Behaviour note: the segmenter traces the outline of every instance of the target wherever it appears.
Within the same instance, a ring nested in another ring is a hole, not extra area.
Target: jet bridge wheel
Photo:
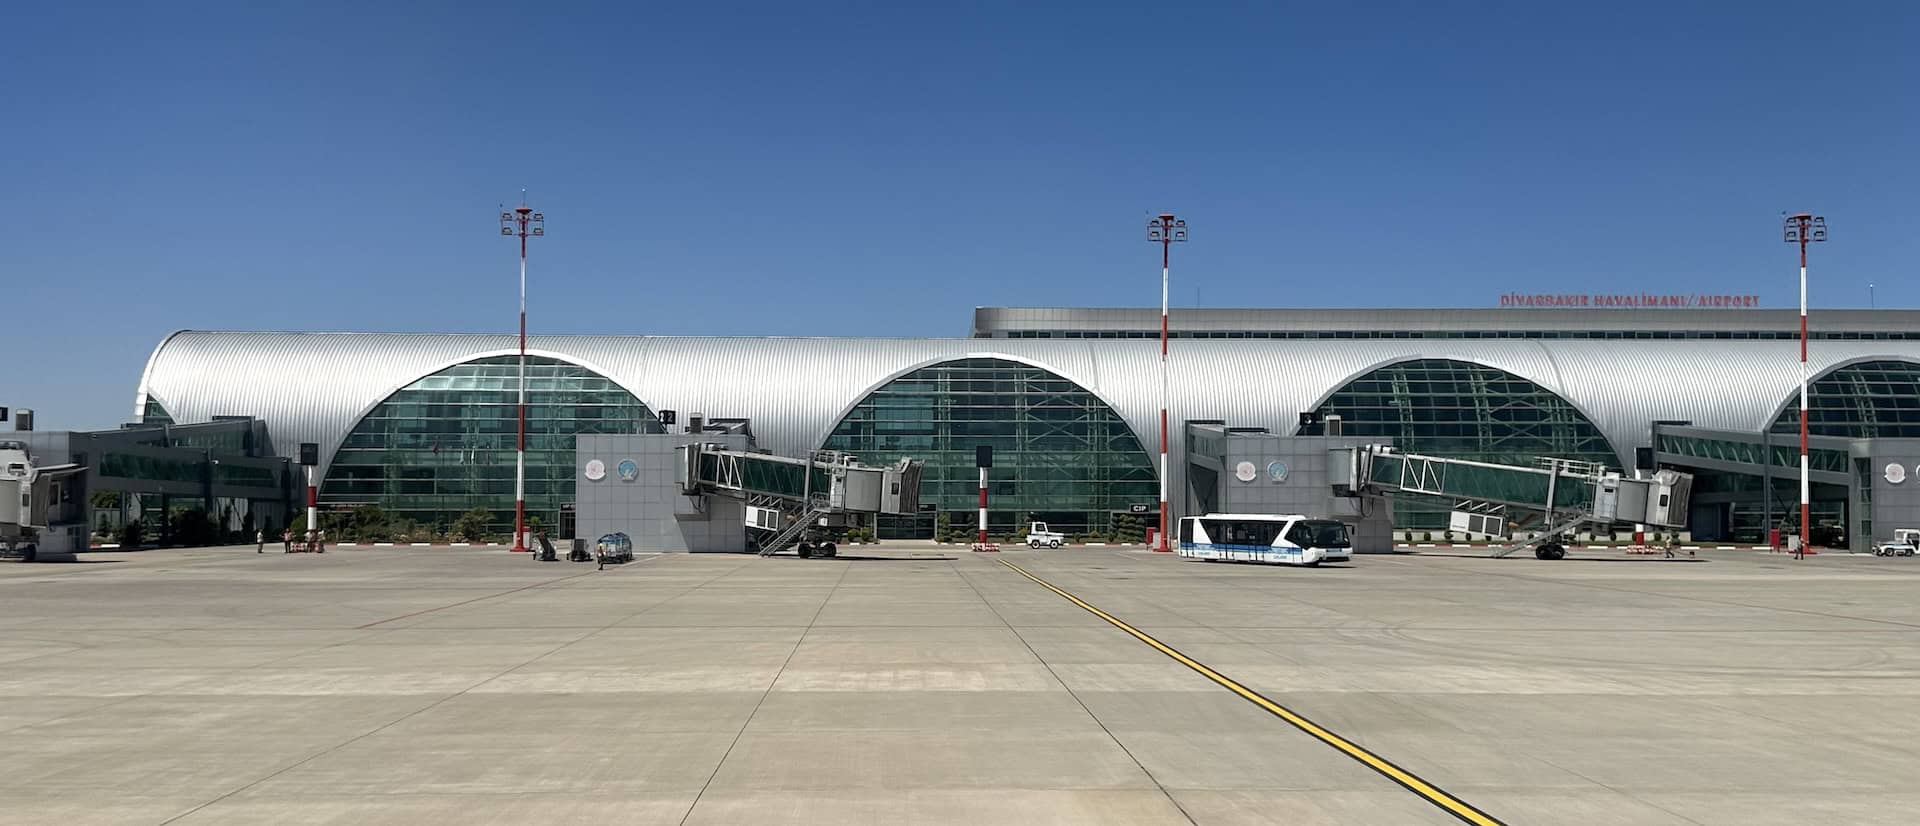
[[[1556,560],[1563,559],[1566,554],[1565,548],[1561,545],[1557,543],[1548,543],[1536,549],[1535,554],[1537,559],[1546,560]]]
[[[811,558],[814,554],[814,548],[810,543],[802,542],[797,545],[796,554],[803,559]]]

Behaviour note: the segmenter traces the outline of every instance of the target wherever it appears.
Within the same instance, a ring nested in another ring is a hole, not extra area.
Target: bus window
[[[1278,534],[1281,523],[1269,521],[1208,519],[1204,528],[1215,544],[1257,547],[1261,548],[1270,547]]]
[[[1294,524],[1287,533],[1288,542],[1303,548],[1327,548],[1350,547],[1350,540],[1347,525],[1341,522],[1329,520],[1303,520]]]

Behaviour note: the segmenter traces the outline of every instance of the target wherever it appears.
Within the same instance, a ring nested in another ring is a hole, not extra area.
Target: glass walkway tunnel
[[[1800,522],[1798,418],[1790,434],[1733,432],[1656,423],[1653,433],[1653,459],[1656,467],[1681,470],[1695,476],[1688,526],[1695,541],[1765,544],[1776,529],[1781,536],[1798,535]],[[1870,443],[1832,436],[1811,436],[1809,442],[1810,540],[1819,547],[1853,547],[1873,536],[1872,495],[1874,486],[1868,459],[1854,455]]]
[[[1839,366],[1818,376],[1810,383],[1808,396],[1810,535],[1815,546],[1867,549],[1876,539],[1889,539],[1895,527],[1920,527],[1915,505],[1920,502],[1920,483],[1907,480],[1920,475],[1920,462],[1913,461],[1920,443],[1920,362],[1874,359]],[[1692,527],[1696,540],[1762,543],[1774,529],[1787,536],[1799,533],[1799,407],[1797,389],[1784,398],[1770,427],[1763,433],[1722,432],[1676,425],[1655,425],[1653,436],[1655,465],[1687,470],[1696,474]]]

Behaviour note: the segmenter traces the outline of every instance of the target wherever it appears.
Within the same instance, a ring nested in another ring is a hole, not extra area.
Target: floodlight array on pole
[[[1800,471],[1800,549],[1804,551],[1810,548],[1810,489],[1808,435],[1809,431],[1809,388],[1807,298],[1807,244],[1827,241],[1827,229],[1824,217],[1801,213],[1784,218],[1784,240],[1788,243],[1798,243],[1800,256],[1799,277],[1800,338],[1801,383],[1799,403]]]
[[[1163,252],[1161,303],[1161,386],[1159,492],[1159,518],[1158,531],[1152,550],[1156,552],[1169,551],[1168,534],[1169,513],[1168,436],[1169,420],[1168,407],[1169,269],[1171,244],[1188,240],[1186,222],[1169,213],[1164,213],[1149,220],[1147,227],[1148,241],[1162,244]]]
[[[527,238],[544,236],[544,215],[526,206],[524,190],[523,203],[510,211],[500,211],[501,236],[518,236],[520,245],[519,312],[519,341],[515,499],[515,526],[512,552],[528,552],[526,533],[525,495],[526,407],[527,398],[526,295]]]

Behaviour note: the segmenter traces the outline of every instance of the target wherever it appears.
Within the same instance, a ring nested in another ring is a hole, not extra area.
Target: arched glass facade
[[[1342,416],[1344,435],[1384,437],[1404,451],[1487,462],[1533,466],[1538,457],[1547,456],[1619,466],[1619,457],[1597,427],[1563,398],[1531,381],[1491,367],[1456,360],[1424,359],[1390,364],[1355,379],[1338,390],[1317,409],[1320,414]],[[1404,497],[1396,503],[1396,526],[1405,529],[1445,530],[1449,504],[1427,498]],[[1324,425],[1302,426],[1299,435],[1322,435]]]
[[[1920,363],[1900,361],[1871,361],[1841,367],[1819,377],[1809,386],[1809,434],[1855,438],[1920,438]],[[1773,432],[1797,434],[1800,427],[1797,390],[1773,424]]]
[[[1121,417],[1083,387],[1043,369],[1001,359],[975,358],[947,362],[915,370],[884,385],[859,402],[836,426],[822,447],[852,453],[869,465],[910,457],[925,461],[920,502],[933,504],[956,525],[975,525],[978,501],[975,447],[988,444],[995,451],[989,485],[991,530],[996,534],[1023,532],[1029,518],[1048,522],[1053,529],[1070,533],[1107,533],[1115,529],[1113,517],[1140,503],[1154,503],[1157,514],[1158,484],[1150,459]],[[881,521],[881,535],[928,536],[934,531],[934,517]],[[1157,515],[1138,516],[1143,524]]]
[[[501,356],[462,363],[417,380],[384,400],[356,424],[335,454],[319,493],[323,505],[378,504],[394,518],[443,527],[477,506],[492,511],[494,528],[509,534],[513,522],[518,356]],[[581,366],[548,358],[528,357],[526,494],[528,515],[550,526],[561,525],[560,506],[573,501],[576,434],[663,432],[652,410],[616,383]]]

